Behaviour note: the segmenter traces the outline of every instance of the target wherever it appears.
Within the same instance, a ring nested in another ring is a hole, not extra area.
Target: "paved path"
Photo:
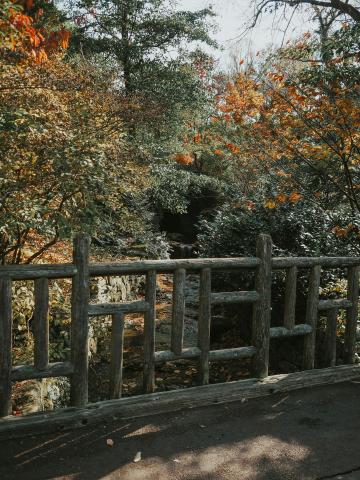
[[[360,480],[360,381],[324,387],[320,387],[264,398],[199,409],[120,422],[50,435],[24,438],[20,440],[2,441],[0,445],[0,480],[34,480],[57,479],[87,480],[104,479],[135,480],[295,480]],[[141,461],[134,462],[135,457],[139,457],[141,451]],[[114,446],[106,445],[110,438]]]

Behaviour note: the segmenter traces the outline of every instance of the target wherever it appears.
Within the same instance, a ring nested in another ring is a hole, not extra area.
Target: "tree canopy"
[[[318,26],[300,38],[250,59],[240,59],[236,74],[222,71],[205,47],[217,45],[212,38],[216,18],[211,8],[190,12],[181,10],[168,0],[73,0],[56,4],[42,0],[5,0],[0,7],[1,44],[0,55],[0,182],[0,257],[3,262],[37,261],[47,249],[78,230],[91,231],[99,245],[141,244],[161,236],[157,217],[162,210],[184,215],[197,197],[214,199],[206,222],[219,217],[211,209],[222,204],[254,214],[293,206],[298,213],[303,202],[325,212],[331,235],[351,239],[358,238],[360,225],[359,104],[359,24],[352,11],[358,9],[357,2],[335,2],[324,0],[324,5],[309,5],[315,2],[258,1],[258,12],[269,14],[283,5],[311,7]]]

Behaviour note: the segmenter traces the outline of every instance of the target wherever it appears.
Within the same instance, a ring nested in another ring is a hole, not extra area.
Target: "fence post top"
[[[258,240],[266,242],[264,241],[270,241],[272,244],[272,239],[271,235],[263,233],[262,233],[258,235]]]
[[[77,233],[74,237],[74,242],[77,241],[89,241],[90,243],[90,236],[86,233],[80,232],[82,233]]]
[[[259,256],[260,256],[265,252],[269,252],[270,257],[272,253],[272,248],[273,244],[271,236],[268,234],[263,234],[263,233],[258,236],[256,244],[258,257]]]

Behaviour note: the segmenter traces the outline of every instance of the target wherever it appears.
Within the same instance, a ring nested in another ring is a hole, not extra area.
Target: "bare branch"
[[[351,4],[346,0],[278,0],[262,0],[256,4],[256,8],[253,20],[251,27],[255,26],[259,18],[266,8],[267,6],[271,4],[275,6],[282,5],[287,5],[291,7],[296,7],[300,5],[305,5],[314,6],[333,9],[339,12],[352,18],[356,22],[360,22],[360,9],[355,6]]]

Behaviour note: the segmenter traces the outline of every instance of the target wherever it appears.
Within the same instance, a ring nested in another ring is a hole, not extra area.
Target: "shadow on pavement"
[[[229,479],[270,480],[312,480],[329,477],[360,468],[359,442],[360,438],[360,383],[351,382],[332,386],[318,387],[265,398],[195,409],[125,421],[112,421],[108,419],[106,424],[83,428],[78,430],[0,442],[0,479],[5,480],[33,480],[63,479],[86,480],[109,479],[134,480],[225,480]],[[132,461],[140,451],[142,460],[136,462]],[[108,438],[112,440],[113,446],[106,445]]]

